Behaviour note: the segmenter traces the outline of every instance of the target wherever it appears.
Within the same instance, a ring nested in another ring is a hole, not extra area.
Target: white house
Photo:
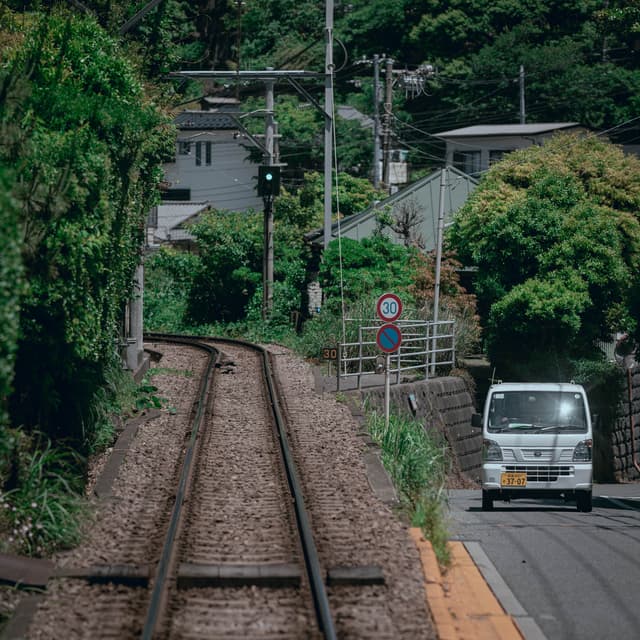
[[[568,122],[566,123],[507,124],[491,125],[477,125],[436,133],[435,136],[442,139],[446,142],[446,163],[470,175],[476,175],[486,170],[494,163],[498,161],[507,153],[534,145],[541,145],[544,141],[560,131],[565,132],[588,132],[586,128],[577,123]]]
[[[165,190],[162,195],[163,200],[174,201],[208,202],[213,209],[231,211],[262,210],[263,204],[256,192],[258,165],[250,160],[250,150],[254,143],[246,136],[234,115],[240,115],[237,99],[211,98],[202,104],[209,108],[201,110],[185,110],[175,117],[174,122],[178,129],[175,160],[164,165]]]

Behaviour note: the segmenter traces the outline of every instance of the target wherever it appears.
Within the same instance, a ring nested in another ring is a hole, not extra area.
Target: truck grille
[[[505,465],[505,472],[527,473],[527,482],[552,482],[557,481],[558,477],[570,477],[574,475],[574,466],[559,466],[555,465],[549,466],[521,465]]]

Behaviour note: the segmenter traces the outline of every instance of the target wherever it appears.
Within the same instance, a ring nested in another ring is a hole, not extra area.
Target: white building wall
[[[191,189],[190,201],[209,201],[216,210],[245,211],[249,209],[262,210],[263,204],[256,191],[258,166],[249,160],[249,150],[241,144],[248,142],[242,137],[236,138],[233,131],[181,131],[178,137],[176,162],[164,164],[165,179],[169,184],[170,189]],[[201,164],[197,167],[195,145],[197,141],[201,143]],[[191,142],[189,155],[180,154],[181,142]],[[211,165],[206,164],[205,146],[208,141],[211,145]]]

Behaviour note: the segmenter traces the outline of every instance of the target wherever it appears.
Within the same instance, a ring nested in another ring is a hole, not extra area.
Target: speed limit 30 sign
[[[380,296],[377,302],[376,309],[377,314],[380,319],[386,322],[393,322],[399,318],[402,312],[402,303],[400,299],[396,294],[390,293],[385,293]]]

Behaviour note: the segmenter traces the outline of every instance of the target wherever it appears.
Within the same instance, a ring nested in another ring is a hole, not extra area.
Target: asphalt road
[[[497,571],[497,595],[510,602],[512,608],[518,605],[508,597],[513,594],[524,610],[518,613],[524,621],[532,622],[533,633],[521,627],[528,639],[540,638],[539,630],[549,640],[637,640],[640,636],[640,484],[598,485],[594,488],[594,504],[592,513],[578,513],[573,503],[551,500],[544,501],[518,500],[508,503],[496,501],[493,513],[481,511],[481,490],[451,490],[450,495],[450,538],[463,541],[486,555]],[[507,589],[500,589],[500,576],[505,581]]]

